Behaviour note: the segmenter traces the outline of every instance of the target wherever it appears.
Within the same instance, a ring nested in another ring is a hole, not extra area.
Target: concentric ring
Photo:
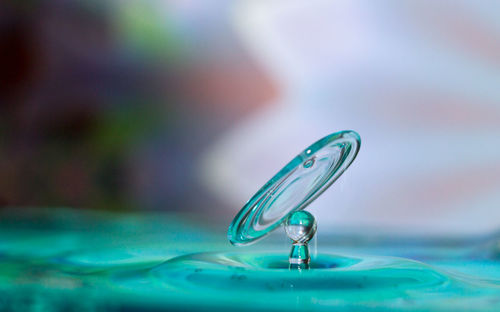
[[[229,227],[228,236],[231,243],[235,245],[242,245],[251,243],[261,238],[278,227],[286,218],[291,213],[305,208],[339,178],[355,159],[360,148],[361,140],[356,132],[348,130],[331,134],[314,143],[293,159],[261,188],[244,206],[235,217]]]

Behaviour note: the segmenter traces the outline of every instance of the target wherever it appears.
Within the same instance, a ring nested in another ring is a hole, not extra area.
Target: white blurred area
[[[369,228],[439,235],[471,235],[487,233],[500,229],[500,3],[492,1],[350,1],[296,0],[260,1],[240,1],[233,11],[234,27],[248,50],[280,87],[281,97],[229,131],[214,144],[203,157],[203,178],[207,187],[233,207],[235,214],[258,189],[295,155],[316,140],[328,134],[345,129],[356,130],[362,137],[362,146],[357,159],[338,181],[308,208],[318,219],[320,231]]]

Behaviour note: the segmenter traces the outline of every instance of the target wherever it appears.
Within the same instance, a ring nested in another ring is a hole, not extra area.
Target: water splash
[[[457,306],[463,309],[458,303],[467,305],[468,300],[482,304],[475,308],[496,306],[500,308],[500,302],[494,300],[500,295],[500,284],[494,280],[485,280],[443,271],[417,261],[392,257],[321,255],[312,259],[309,270],[290,270],[288,262],[281,254],[257,253],[199,253],[174,258],[151,270],[151,275],[167,287],[182,292],[202,292],[208,295],[241,296],[246,293],[258,298],[273,297],[272,303],[287,299],[292,303],[296,299],[321,302],[324,308],[354,305],[360,306],[383,305],[387,307],[403,307],[412,309],[430,306],[435,310],[446,309]]]
[[[251,243],[263,237],[281,225],[291,213],[304,209],[338,179],[354,160],[360,148],[361,140],[358,134],[353,131],[341,131],[327,136],[311,145],[293,159],[261,188],[244,206],[231,223],[228,230],[228,238],[233,245],[243,245]]]

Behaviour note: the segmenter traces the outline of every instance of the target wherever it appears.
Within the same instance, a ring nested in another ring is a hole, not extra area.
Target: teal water
[[[369,235],[356,237],[336,235],[319,237],[318,256],[313,250],[310,270],[290,270],[288,266],[289,243],[283,234],[244,249],[236,249],[227,243],[224,224],[219,225],[186,215],[105,214],[70,210],[34,210],[20,214],[16,211],[0,213],[0,311],[175,311],[198,310],[241,311],[269,310],[334,311],[500,311],[500,283],[499,236],[493,236],[467,240],[435,240],[375,238]]]
[[[305,309],[326,310],[333,308],[360,307],[372,308],[379,307],[408,310],[441,310],[469,308],[491,310],[499,308],[500,280],[486,279],[444,271],[417,261],[402,258],[374,256],[347,256],[323,254],[313,258],[309,269],[302,270],[290,269],[287,259],[281,254],[259,253],[204,253],[181,256],[170,260],[152,270],[150,274],[167,287],[184,292],[198,292],[212,299],[223,294],[227,298],[236,298],[249,295],[257,297],[266,302],[268,308],[278,308],[288,304],[288,309],[299,310]]]

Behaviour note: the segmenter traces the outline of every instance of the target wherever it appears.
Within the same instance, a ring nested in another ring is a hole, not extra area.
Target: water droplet
[[[298,243],[307,243],[313,237],[316,232],[317,227],[315,218],[312,214],[306,211],[296,211],[290,215],[285,222],[285,230],[288,236],[293,242]]]
[[[292,248],[289,257],[289,262],[292,266],[289,268],[298,268],[294,265],[309,264],[310,260],[308,245],[309,240],[311,240],[315,233],[317,228],[315,218],[309,212],[303,211],[293,212],[285,222],[285,230],[288,236],[293,242]]]

